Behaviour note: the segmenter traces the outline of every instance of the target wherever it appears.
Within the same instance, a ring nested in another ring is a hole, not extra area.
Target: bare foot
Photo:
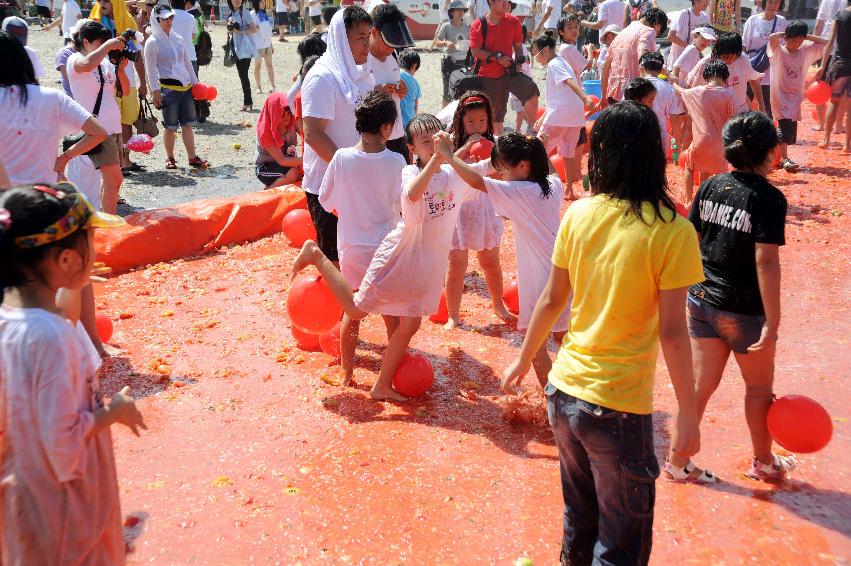
[[[304,244],[301,250],[291,266],[291,279],[294,280],[297,274],[309,266],[316,264],[317,253],[321,253],[316,243],[311,240],[307,240]]]
[[[391,388],[385,389],[381,389],[373,388],[370,392],[371,399],[372,398],[379,401],[390,401],[402,403],[409,401],[410,399]]]
[[[517,318],[512,314],[500,303],[497,307],[497,305],[494,306],[494,315],[501,319],[501,320],[507,324],[514,324],[517,322]]]
[[[817,144],[817,146],[821,149],[827,149],[829,146],[829,141],[822,141]]]
[[[459,319],[452,318],[450,317],[447,322],[447,323],[444,324],[444,329],[448,330],[452,330],[458,327],[462,326],[462,321]]]

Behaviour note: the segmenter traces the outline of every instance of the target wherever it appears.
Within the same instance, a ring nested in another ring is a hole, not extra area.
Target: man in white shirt
[[[666,63],[667,69],[671,70],[674,64],[685,48],[690,44],[691,34],[696,28],[710,25],[710,19],[707,13],[704,11],[708,5],[709,0],[691,0],[691,7],[680,12],[673,22],[667,37],[671,43],[671,48]]]
[[[82,12],[76,0],[64,0],[61,10],[61,18],[57,18],[51,23],[44,27],[44,31],[48,31],[61,24],[62,33],[65,45],[72,43],[71,30],[78,20],[82,18]]]
[[[194,41],[196,37],[196,20],[187,10],[192,9],[194,5],[194,0],[171,0],[171,5],[175,15],[172,29],[174,33],[182,37],[191,61],[191,63],[197,78],[199,68],[194,45]]]
[[[562,12],[561,0],[544,0],[541,6],[542,14],[540,22],[533,32],[533,36],[537,37],[542,31],[556,37],[556,30],[558,26],[558,22]]]

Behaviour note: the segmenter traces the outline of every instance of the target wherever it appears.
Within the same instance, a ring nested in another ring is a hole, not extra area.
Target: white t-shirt
[[[276,0],[275,5],[275,12],[278,13],[284,13],[288,12],[288,8],[287,3],[285,0]]]
[[[538,299],[546,286],[552,266],[551,258],[560,222],[560,211],[563,200],[564,188],[558,176],[553,175],[548,178],[551,193],[545,198],[540,185],[531,181],[505,181],[485,177],[486,188],[497,214],[508,218],[513,222],[517,264],[519,304],[518,330],[527,328]],[[554,332],[566,330],[568,322],[568,308],[553,327]]]
[[[829,38],[833,27],[836,15],[847,5],[847,0],[821,0],[815,21],[824,21],[824,29],[820,37]]]
[[[731,89],[737,112],[743,112],[749,110],[750,106],[747,94],[747,86],[749,81],[760,79],[764,75],[754,70],[746,56],[741,55],[730,65],[728,65],[729,77],[727,81],[727,86]],[[703,78],[703,70],[711,59],[711,55],[701,59],[688,76],[686,84],[689,88],[707,83]]]
[[[600,34],[607,26],[614,24],[620,26],[622,26],[624,18],[624,3],[619,0],[606,0],[598,6],[598,22],[605,22],[600,30]]]
[[[82,17],[81,9],[75,0],[65,0],[62,6],[62,22],[61,24],[64,38],[69,39],[71,38],[71,29],[79,18]]]
[[[691,43],[691,35],[694,29],[701,27],[705,27],[710,25],[710,18],[706,12],[702,12],[698,15],[694,15],[692,7],[681,11],[678,16],[673,22],[668,35],[672,33],[685,41],[689,46]],[[667,60],[668,64],[668,68],[672,68],[677,59],[685,49],[672,43]]]
[[[547,10],[551,10],[549,15],[543,27],[545,29],[557,29],[558,21],[561,15],[561,0],[543,0],[542,7],[542,15],[546,15]]]
[[[674,68],[678,67],[680,69],[678,77],[679,77],[679,86],[685,86],[687,78],[692,70],[701,59],[702,56],[700,51],[693,44],[689,44],[673,64]]]
[[[319,0],[312,0],[309,4],[309,16],[322,16],[322,6]]]
[[[802,120],[801,105],[804,95],[805,73],[809,66],[821,57],[823,46],[806,40],[796,52],[792,53],[783,45],[779,45],[777,50],[773,50],[770,44],[767,51],[772,69],[770,95],[772,112],[774,120],[785,119],[797,121]]]
[[[370,53],[368,62],[375,80],[376,85],[393,83],[397,84],[401,81],[400,68],[398,63],[393,55],[387,56],[385,60],[381,61],[376,58]],[[400,104],[400,98],[395,93],[392,97],[396,103],[397,111],[397,118],[390,136],[390,140],[395,140],[404,136],[404,129]]]
[[[358,288],[381,241],[396,225],[400,218],[401,171],[406,165],[401,155],[386,149],[379,153],[367,153],[352,147],[339,149],[335,154],[326,171],[319,193],[319,203],[329,212],[336,210],[339,218],[337,226],[337,242],[341,273],[354,290]]]
[[[261,21],[259,16],[255,10],[251,10],[255,25],[258,27],[258,31],[255,35],[255,43],[258,50],[272,47],[272,43],[273,29],[272,22],[268,17],[264,20]]]
[[[489,8],[487,0],[470,0],[468,4],[468,8],[474,8],[475,18],[480,18],[489,12]]]
[[[33,49],[28,46],[23,46],[30,60],[34,70],[34,75],[37,80],[42,78],[46,74],[37,54]]]
[[[196,61],[197,57],[192,39],[196,29],[196,22],[194,17],[188,12],[184,10],[174,10],[175,14],[172,31],[183,38],[185,47],[189,55],[190,61]]]
[[[659,122],[663,146],[666,150],[670,143],[670,136],[667,130],[667,124],[670,116],[683,114],[684,110],[682,104],[673,87],[665,80],[655,77],[648,77],[647,78],[656,88],[656,95],[653,103],[652,108]]]
[[[355,126],[355,105],[350,105],[343,96],[333,75],[325,67],[317,65],[310,70],[302,86],[302,106],[303,117],[312,117],[328,120],[324,132],[334,143],[339,148],[354,146],[360,138]],[[318,194],[328,164],[306,143],[304,149],[304,175],[302,186],[306,192]]]
[[[787,28],[788,22],[783,16],[778,15],[772,20],[766,20],[760,15],[752,15],[746,22],[743,29],[742,40],[744,51],[758,49],[767,45],[770,36],[772,32],[772,27],[776,24],[775,33],[783,32]],[[765,72],[761,80],[761,85],[770,85],[770,67]]]
[[[50,0],[36,0],[36,5],[39,6],[47,7],[51,7],[51,5]]]
[[[295,80],[291,86],[287,94],[288,105],[291,111],[295,113],[294,101],[296,97],[302,88],[302,79],[300,75],[297,75]]]
[[[77,52],[69,57],[66,66],[66,71],[72,91],[76,100],[86,109],[93,112],[100,86],[100,80],[97,69],[83,73],[75,71],[75,62],[83,57],[83,53]],[[120,112],[115,99],[116,77],[112,70],[113,66],[108,62],[108,58],[104,58],[100,65],[103,74],[104,84],[103,94],[98,119],[108,134],[121,134]]]
[[[567,44],[565,43],[559,48],[558,55],[566,61],[573,71],[575,76],[579,77],[586,67],[588,63],[588,61],[577,48],[575,44]]]
[[[20,105],[20,91],[18,87],[0,87],[0,137],[0,145],[2,149],[2,160],[12,186],[36,183],[56,183],[57,175],[53,168],[58,152],[59,142],[63,136],[75,134],[81,131],[82,126],[91,115],[78,103],[59,90],[33,85],[27,85],[28,99],[25,108]]]
[[[560,57],[555,57],[547,64],[546,91],[546,110],[543,121],[544,125],[559,127],[580,127],[585,125],[583,102],[565,81],[569,79],[577,80],[576,76],[568,63]]]

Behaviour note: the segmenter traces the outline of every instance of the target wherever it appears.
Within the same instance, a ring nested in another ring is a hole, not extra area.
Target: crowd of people
[[[452,1],[433,44],[446,50],[442,111],[436,115],[417,112],[423,93],[416,78],[421,62],[403,14],[394,4],[379,3],[369,11],[354,5],[328,14],[327,32],[307,35],[297,47],[301,68],[288,92],[274,92],[265,99],[257,125],[255,175],[268,188],[300,181],[318,239],[306,242],[291,266],[293,278],[311,266],[319,271],[342,306],[340,369],[347,384],[353,379],[360,321],[371,313],[383,316],[388,343],[370,396],[379,401],[406,402],[391,380],[420,324],[446,297],[450,331],[467,329],[461,314],[469,251],[476,251],[496,317],[525,333],[522,348],[502,376],[501,387],[511,393],[532,368],[547,398],[548,414],[559,454],[565,501],[562,563],[648,563],[651,549],[656,477],[704,484],[717,478],[691,461],[700,451],[700,421],[732,352],[745,384],[744,408],[754,454],[747,477],[782,482],[797,460],[774,453],[765,417],[772,402],[775,351],[781,315],[779,246],[785,243],[786,198],[767,178],[777,166],[794,173],[787,146],[795,144],[808,67],[821,60],[816,76],[827,78],[833,92],[824,120],[824,148],[847,107],[851,89],[851,2],[846,1],[811,35],[805,23],[779,21],[780,0],[771,0],[738,31],[739,0],[699,0],[673,20],[670,53],[659,53],[656,39],[668,29],[669,17],[651,1],[606,0],[588,12],[586,2],[544,2],[543,17],[527,47],[524,29],[508,0],[467,5]],[[138,435],[145,422],[126,389],[104,404],[96,374],[105,351],[96,331],[91,273],[96,270],[92,231],[122,224],[114,214],[123,177],[135,169],[122,146],[147,95],[162,114],[168,168],[174,168],[178,129],[191,166],[209,166],[194,150],[197,103],[191,94],[205,53],[195,47],[204,29],[191,2],[100,0],[87,20],[69,13],[67,44],[56,56],[64,91],[42,86],[26,42],[26,22],[6,19],[0,36],[0,246],[0,408],[4,563],[50,563],[60,553],[69,562],[124,563],[120,508],[109,426],[121,422]],[[247,111],[252,108],[249,63],[266,66],[274,90],[274,69],[268,65],[272,26],[261,0],[252,12],[241,0],[229,0],[228,30]],[[678,403],[669,453],[661,469],[653,451],[653,383],[660,344]],[[520,312],[513,316],[503,303],[502,242],[506,219],[513,224]],[[689,216],[679,216],[665,176],[673,136],[682,145]],[[463,92],[451,78],[469,52],[476,84]],[[545,107],[538,113],[540,89],[523,66],[534,62],[546,68]],[[591,100],[581,76],[593,67],[601,78],[601,101]],[[527,130],[504,131],[510,94]],[[583,176],[583,150],[587,142],[589,194],[580,199],[572,184]],[[584,27],[600,31],[601,49],[581,39]],[[557,156],[565,162],[564,183],[551,162]],[[551,336],[559,348],[554,361],[546,348]],[[586,112],[601,112],[589,130]]]

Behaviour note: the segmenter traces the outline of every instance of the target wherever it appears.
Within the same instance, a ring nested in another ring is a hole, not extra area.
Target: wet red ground
[[[509,422],[503,415],[514,399],[499,395],[496,378],[516,353],[522,335],[491,320],[481,276],[470,274],[463,307],[471,329],[448,332],[426,321],[411,347],[426,354],[435,366],[436,384],[428,397],[403,407],[371,402],[366,391],[376,377],[384,343],[383,324],[373,316],[364,325],[354,388],[342,388],[322,381],[333,374],[329,355],[297,351],[291,340],[285,308],[289,264],[296,253],[278,236],[203,257],[163,264],[113,278],[99,289],[99,307],[116,321],[113,343],[125,352],[112,359],[105,385],[110,394],[129,382],[138,395],[150,430],[138,439],[122,428],[114,431],[120,485],[131,563],[190,564],[302,563],[425,564],[510,564],[523,555],[540,564],[556,564],[561,535],[561,500],[557,455],[549,430],[540,423]],[[783,320],[777,358],[776,392],[805,394],[822,402],[834,418],[834,441],[822,452],[804,457],[787,485],[771,487],[743,478],[751,450],[742,411],[743,384],[732,362],[710,406],[703,428],[703,450],[696,461],[713,469],[724,481],[711,488],[658,482],[653,563],[742,564],[847,564],[851,555],[851,394],[849,387],[849,219],[851,199],[848,155],[817,150],[807,124],[801,124],[805,139],[790,155],[809,168],[801,174],[774,173],[772,180],[788,196],[787,244],[783,249]],[[657,456],[664,457],[674,399],[665,368],[660,361],[656,389]],[[510,280],[515,268],[510,231],[503,247],[504,270]],[[536,410],[543,411],[535,378],[525,381]],[[679,170],[671,168],[673,187],[679,191]]]

